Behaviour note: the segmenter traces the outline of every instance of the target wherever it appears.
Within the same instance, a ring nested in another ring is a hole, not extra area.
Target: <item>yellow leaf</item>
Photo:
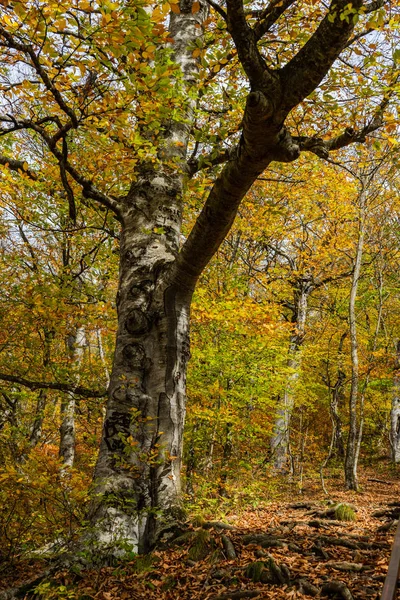
[[[195,58],[201,54],[201,49],[197,48],[193,51],[192,56]]]
[[[23,165],[23,170],[26,171],[28,170],[29,166],[27,162],[24,162]]]

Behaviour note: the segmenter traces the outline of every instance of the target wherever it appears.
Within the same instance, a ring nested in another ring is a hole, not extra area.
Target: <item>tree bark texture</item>
[[[345,457],[345,450],[343,436],[342,420],[339,411],[339,407],[344,401],[344,388],[346,379],[346,375],[343,369],[343,347],[344,341],[347,336],[347,332],[345,332],[340,339],[338,350],[338,359],[337,378],[335,384],[331,390],[330,407],[330,411],[333,429],[332,430],[332,449],[334,454],[341,458]]]
[[[96,497],[92,505],[91,518],[95,526],[96,542],[104,547],[128,546],[134,551],[146,552],[155,542],[163,528],[180,514],[182,440],[185,412],[186,367],[189,356],[189,311],[195,280],[183,269],[176,266],[180,240],[184,175],[183,161],[185,157],[192,116],[193,105],[188,100],[185,119],[169,126],[163,141],[162,156],[164,164],[143,166],[122,205],[122,228],[120,242],[120,276],[117,296],[118,330],[101,445],[95,472]],[[174,40],[174,59],[181,67],[186,85],[193,85],[197,72],[197,65],[190,45],[202,32],[201,25],[208,10],[203,4],[197,12],[192,12],[192,2],[181,2],[181,13],[171,16],[170,32]],[[172,169],[167,165],[170,159],[180,160],[180,167]]]
[[[38,443],[42,434],[42,430],[44,418],[44,414],[47,402],[47,392],[45,389],[41,389],[38,394],[38,398],[36,408],[35,415],[29,438],[29,444],[33,449]],[[43,367],[47,368],[50,362],[51,344],[54,334],[53,332],[46,329],[44,331],[44,346]]]

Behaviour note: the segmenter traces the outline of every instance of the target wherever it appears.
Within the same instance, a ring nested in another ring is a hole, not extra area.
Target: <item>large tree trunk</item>
[[[299,377],[300,361],[299,352],[304,339],[307,311],[308,297],[312,289],[309,280],[301,280],[299,283],[294,295],[294,307],[293,322],[295,325],[295,329],[290,339],[287,365],[289,370],[289,373],[283,395],[278,401],[277,412],[275,421],[273,434],[270,442],[271,446],[272,459],[275,470],[279,471],[283,471],[286,466],[289,453],[290,433],[290,422],[295,400],[294,395],[294,388]]]
[[[110,381],[107,407],[99,456],[95,471],[96,497],[92,505],[91,516],[97,543],[104,547],[129,547],[134,551],[144,552],[151,548],[164,528],[182,514],[180,506],[182,439],[185,413],[186,367],[189,356],[189,310],[196,278],[191,276],[189,270],[175,266],[180,244],[184,177],[184,162],[194,105],[188,98],[185,119],[178,123],[169,123],[165,130],[160,163],[143,165],[122,206],[122,226],[120,242],[120,276],[117,296],[118,328],[113,366]],[[192,85],[198,69],[191,45],[202,33],[201,25],[207,11],[204,5],[194,12],[190,1],[180,4],[180,13],[171,16],[170,30],[176,63],[181,66],[185,83]]]
[[[363,178],[362,186],[359,198],[359,206],[360,210],[358,238],[351,287],[349,305],[349,321],[352,371],[351,372],[351,386],[349,402],[349,431],[348,435],[345,462],[345,484],[347,489],[354,490],[358,489],[357,467],[358,459],[358,439],[360,434],[359,427],[359,408],[358,404],[359,386],[359,368],[358,345],[356,315],[355,308],[358,286],[361,270],[365,232],[366,208],[366,182]]]
[[[117,299],[118,313],[118,332],[102,441],[95,476],[97,493],[101,495],[93,514],[102,543],[114,545],[119,539],[131,545],[134,550],[145,551],[155,540],[163,523],[157,524],[156,511],[163,511],[165,519],[179,506],[181,454],[185,407],[186,364],[189,356],[189,311],[192,289],[176,279],[174,272],[174,261],[178,248],[180,224],[180,180],[151,172],[146,182],[139,183],[132,192],[131,203],[143,207],[143,213],[127,212],[121,236],[120,282]],[[141,233],[161,227],[166,234]]]

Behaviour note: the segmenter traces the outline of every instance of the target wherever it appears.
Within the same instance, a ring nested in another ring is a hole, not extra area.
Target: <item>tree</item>
[[[214,1],[183,0],[158,4],[78,0],[74,2],[3,2],[1,9],[2,79],[6,97],[1,114],[3,147],[0,163],[29,181],[37,194],[45,194],[50,171],[67,199],[71,219],[76,220],[77,204],[102,207],[108,227],[115,217],[120,223],[120,272],[117,298],[118,328],[105,422],[95,476],[95,493],[91,514],[93,534],[100,544],[115,545],[120,539],[140,552],[152,546],[162,531],[179,512],[181,454],[185,406],[186,369],[189,356],[189,312],[193,291],[200,275],[228,233],[239,206],[252,184],[273,161],[291,163],[305,150],[324,158],[350,144],[360,142],[382,125],[390,81],[384,49],[378,66],[365,60],[365,69],[379,69],[381,75],[359,95],[380,96],[364,104],[371,113],[359,127],[355,117],[361,110],[355,98],[351,122],[338,108],[328,136],[319,111],[326,86],[344,86],[350,98],[356,82],[353,49],[372,31],[385,25],[385,10],[391,3],[335,0],[328,6],[304,2],[301,15],[294,0],[274,1],[261,9],[238,0],[227,0],[225,7]],[[205,201],[186,240],[181,239],[183,197],[187,178],[208,167],[217,166],[210,190],[202,189]],[[229,133],[229,102],[244,109],[240,127]],[[342,79],[337,68],[327,75],[342,52],[351,62]],[[315,114],[312,126],[305,130],[301,126],[302,112]],[[207,135],[209,114],[216,114],[213,135]],[[311,104],[301,105],[313,93]],[[379,80],[386,84],[380,94]],[[171,9],[169,25],[164,24]]]

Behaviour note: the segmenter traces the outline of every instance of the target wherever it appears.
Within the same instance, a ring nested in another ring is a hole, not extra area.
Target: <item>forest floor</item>
[[[301,494],[290,488],[282,486],[281,498],[261,507],[228,516],[220,522],[208,522],[188,525],[188,532],[148,557],[142,557],[111,567],[81,572],[61,571],[52,576],[51,583],[41,584],[41,591],[46,598],[59,598],[83,600],[224,600],[255,597],[261,599],[305,598],[324,597],[349,599],[379,599],[387,569],[397,520],[400,514],[400,476],[396,474],[379,473],[369,468],[360,479],[362,492],[344,492],[341,480],[328,480],[330,503],[317,482],[308,484]],[[13,566],[12,570],[0,583],[0,589],[4,589],[34,575],[44,567],[40,564],[25,561]],[[353,505],[356,517],[354,521],[338,521],[332,513],[337,502]]]

